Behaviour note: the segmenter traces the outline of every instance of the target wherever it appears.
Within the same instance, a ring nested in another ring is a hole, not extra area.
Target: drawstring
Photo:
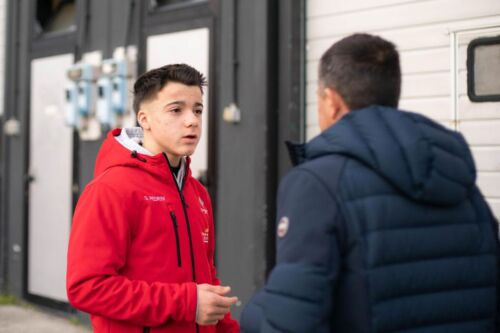
[[[134,150],[131,152],[131,156],[134,158],[138,159],[138,160],[143,162],[147,162],[147,160],[140,156],[138,154],[136,150]]]

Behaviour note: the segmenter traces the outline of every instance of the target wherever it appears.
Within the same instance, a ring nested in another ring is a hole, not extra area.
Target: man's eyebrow
[[[186,105],[186,102],[180,100],[176,100],[168,103],[164,106],[164,108],[175,105],[176,106],[182,106]],[[194,106],[199,107],[204,107],[203,103],[199,102],[195,102],[194,105]]]
[[[183,105],[187,104],[183,101],[175,101],[171,102],[165,105],[165,107],[172,105]]]

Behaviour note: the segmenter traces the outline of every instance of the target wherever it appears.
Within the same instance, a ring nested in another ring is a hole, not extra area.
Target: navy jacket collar
[[[379,174],[394,186],[413,199],[434,204],[451,205],[463,200],[475,182],[476,173],[471,153],[461,134],[447,129],[422,115],[381,106],[372,106],[364,109],[352,111],[338,122],[304,145],[287,143],[293,165],[296,165],[325,155],[338,154],[350,157],[367,166]]]

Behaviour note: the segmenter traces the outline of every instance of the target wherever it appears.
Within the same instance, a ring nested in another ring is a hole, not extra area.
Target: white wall
[[[6,40],[6,17],[7,5],[6,0],[0,0],[0,117],[3,113],[4,103],[4,92],[5,70],[5,62]]]
[[[316,85],[318,61],[324,51],[334,42],[350,34],[357,32],[366,32],[378,35],[395,43],[400,51],[403,76],[402,94],[400,108],[422,113],[451,128],[459,130],[463,133],[471,146],[478,169],[478,182],[482,190],[487,197],[497,217],[500,217],[500,103],[472,103],[468,100],[466,89],[465,51],[470,40],[479,36],[500,35],[500,0],[488,0],[462,1],[456,0],[307,0],[307,19],[306,23],[307,39],[306,69],[307,75],[306,93],[307,103],[307,138],[311,138],[319,133],[316,116]],[[495,31],[480,30],[488,27],[498,27]],[[452,56],[456,45],[456,63]]]

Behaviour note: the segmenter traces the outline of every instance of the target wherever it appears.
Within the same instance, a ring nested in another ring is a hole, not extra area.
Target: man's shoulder
[[[207,191],[205,186],[196,178],[192,176],[189,176],[188,180],[194,188],[198,191],[206,192]]]
[[[117,192],[122,193],[126,193],[132,191],[136,187],[137,183],[142,183],[143,180],[142,175],[148,174],[146,172],[140,169],[136,168],[130,168],[117,166],[108,169],[104,171],[87,184],[87,188],[105,188]]]
[[[307,170],[319,172],[323,172],[325,168],[335,168],[342,167],[343,164],[346,163],[349,158],[347,156],[335,153],[328,154],[322,155],[306,161],[296,167],[300,168],[307,169]]]
[[[191,176],[189,176],[188,182],[189,182],[196,193],[204,197],[204,199],[209,199],[209,196],[207,188],[197,179]]]
[[[333,193],[337,190],[340,179],[345,168],[346,163],[350,160],[344,156],[333,154],[329,154],[309,160],[291,169],[281,181],[280,188],[295,186],[292,184],[303,184],[308,183],[325,188],[328,192]]]
[[[299,165],[292,169],[292,172],[303,172],[308,173],[315,177],[324,181],[331,182],[335,182],[341,175],[345,168],[346,163],[348,163],[349,159],[348,157],[338,154],[327,154],[307,161]]]

